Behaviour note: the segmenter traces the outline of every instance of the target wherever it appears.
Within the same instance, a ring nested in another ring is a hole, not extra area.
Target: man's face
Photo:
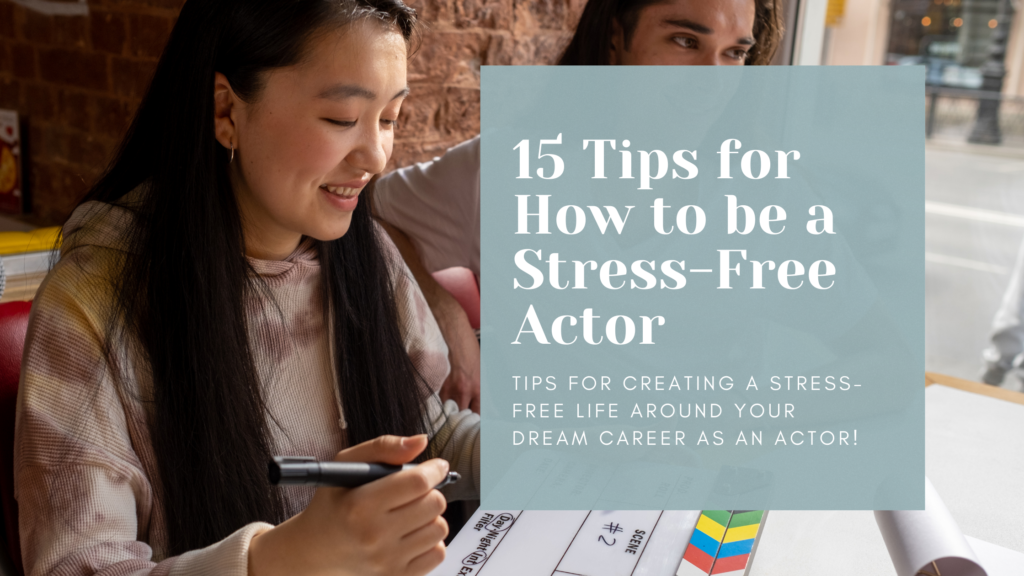
[[[635,29],[627,46],[621,26],[616,22],[612,40],[611,64],[623,65],[743,65],[754,43],[753,30],[756,14],[754,0],[669,0],[646,7],[640,11]]]

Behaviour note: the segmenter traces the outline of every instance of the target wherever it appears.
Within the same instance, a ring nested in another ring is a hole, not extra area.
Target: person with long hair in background
[[[423,290],[447,342],[452,369],[441,390],[440,398],[452,400],[479,413],[480,389],[480,352],[477,338],[461,306],[429,275],[450,267],[466,267],[480,277],[480,181],[479,136],[449,149],[440,159],[411,166],[387,174],[374,183],[372,195],[375,215],[381,218]],[[782,0],[588,0],[574,34],[557,63],[563,65],[769,65],[782,38]]]
[[[479,492],[479,416],[440,401],[436,392],[448,371],[447,348],[420,291],[391,242],[373,221],[360,191],[385,166],[392,151],[395,127],[407,91],[406,66],[416,15],[399,0],[190,0],[185,2],[147,93],[113,161],[64,226],[60,257],[35,298],[28,331],[16,422],[15,477],[24,565],[27,574],[420,575],[442,562],[447,525],[442,517],[446,498],[476,498]],[[358,488],[279,488],[268,483],[267,464],[274,454],[308,455],[317,459],[421,464]],[[441,493],[434,489],[452,468],[463,480]]]

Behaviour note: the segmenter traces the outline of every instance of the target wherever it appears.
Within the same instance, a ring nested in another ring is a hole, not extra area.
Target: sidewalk
[[[974,145],[947,141],[929,141],[926,150],[925,311],[926,319],[926,370],[975,381],[980,378],[982,366],[981,353],[988,340],[994,315],[999,306],[1024,235],[1024,148]],[[1021,390],[1020,378],[1012,376],[1007,378],[1004,387],[1013,390]]]

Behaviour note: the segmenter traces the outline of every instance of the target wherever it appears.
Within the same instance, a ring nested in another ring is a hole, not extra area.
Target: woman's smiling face
[[[372,20],[362,20],[312,38],[301,63],[265,73],[262,90],[254,102],[244,102],[233,93],[225,77],[218,72],[215,83],[216,137],[223,146],[236,148],[229,172],[242,219],[248,256],[264,259],[284,259],[295,249],[303,235],[320,240],[334,240],[346,234],[361,191],[372,176],[384,170],[393,148],[395,126],[401,106],[408,91],[406,81],[406,43],[399,31]]]

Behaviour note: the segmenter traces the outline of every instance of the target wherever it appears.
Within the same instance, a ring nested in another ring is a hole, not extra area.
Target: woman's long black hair
[[[246,300],[266,291],[248,263],[239,212],[227,173],[228,153],[214,138],[214,74],[221,71],[242,100],[258,99],[264,71],[299,63],[312,36],[364,18],[379,19],[383,29],[397,30],[409,41],[416,15],[399,0],[189,0],[184,5],[146,95],[108,171],[82,201],[126,202],[125,195],[145,183],[144,193],[131,202],[136,221],[123,240],[132,248],[116,279],[106,346],[112,356],[120,342],[132,342],[152,369],[153,392],[149,426],[160,474],[156,484],[169,532],[168,556],[213,544],[250,521],[283,521],[282,497],[268,482],[266,467],[272,451],[267,408],[247,330]],[[427,391],[404,350],[388,266],[365,203],[359,203],[347,234],[339,240],[318,243],[324,311],[329,311],[339,389],[349,446],[386,434],[410,435],[426,431],[423,408]]]
[[[589,0],[585,6],[573,37],[558,61],[558,65],[609,65],[612,46],[613,22],[618,22],[622,28],[626,45],[630,44],[641,10],[660,0]],[[782,38],[783,28],[782,0],[755,0],[755,20],[753,33],[755,42],[749,53],[746,65],[765,65],[769,64]],[[696,0],[702,2],[708,2],[713,0]]]

